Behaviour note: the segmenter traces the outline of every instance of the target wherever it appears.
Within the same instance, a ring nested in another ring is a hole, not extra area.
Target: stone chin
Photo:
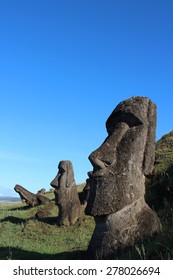
[[[94,177],[90,178],[88,183],[90,188],[90,193],[87,205],[85,211],[86,215],[97,216],[99,216],[111,214],[120,210],[128,203],[129,204],[133,202],[134,201],[134,197],[127,196],[126,194],[126,190],[118,190],[118,186],[117,183],[113,177],[98,177],[92,176]],[[124,199],[122,199],[122,196],[124,192]]]

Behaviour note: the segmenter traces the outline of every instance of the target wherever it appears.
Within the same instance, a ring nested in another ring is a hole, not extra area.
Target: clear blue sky
[[[150,97],[157,105],[158,118],[157,129],[157,139],[166,133],[173,129],[173,0],[167,0],[5,0],[0,0],[0,125],[1,129],[0,150],[0,195],[5,194],[17,195],[13,190],[16,183],[20,184],[34,192],[43,187],[50,189],[50,182],[56,174],[58,162],[63,159],[71,160],[74,168],[76,184],[86,181],[88,171],[93,170],[87,156],[100,145],[106,137],[105,121],[119,102],[134,95],[140,95]]]

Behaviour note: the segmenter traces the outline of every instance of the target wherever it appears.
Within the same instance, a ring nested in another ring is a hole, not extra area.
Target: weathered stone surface
[[[80,203],[84,206],[82,207],[86,207],[89,196],[90,190],[89,179],[87,179],[86,182],[86,184],[83,190],[79,195]]]
[[[74,173],[73,168],[71,161],[67,160],[63,160],[65,161],[60,161],[58,167],[59,170],[56,176],[50,184],[55,189],[54,194],[55,192],[55,202],[57,205],[59,209],[58,221],[58,225],[62,226],[63,225],[71,225],[75,224],[78,219],[80,218],[81,212],[81,206],[74,177]]]
[[[149,98],[143,97],[133,97],[120,103],[115,109],[107,120],[106,125],[108,136],[100,147],[90,154],[89,158],[93,166],[93,172],[88,172],[89,178],[88,183],[90,190],[89,198],[87,203],[86,214],[95,217],[96,226],[88,248],[91,258],[108,258],[120,249],[130,245],[155,233],[159,230],[159,222],[156,213],[151,210],[144,200],[145,188],[145,176],[151,173],[154,165],[155,145],[156,111],[156,106]]]
[[[16,185],[14,188],[14,190],[18,193],[21,198],[21,201],[24,203],[26,203],[32,206],[33,207],[37,205],[44,204],[46,204],[50,202],[50,200],[46,197],[42,195],[38,194],[35,194],[29,191],[23,187],[19,185]]]

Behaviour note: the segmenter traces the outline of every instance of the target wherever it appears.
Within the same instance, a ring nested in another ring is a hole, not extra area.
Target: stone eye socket
[[[107,167],[111,165],[111,162],[107,160],[102,160],[103,164],[104,162],[105,167]]]
[[[62,174],[65,172],[65,169],[61,168],[59,168],[59,173]]]

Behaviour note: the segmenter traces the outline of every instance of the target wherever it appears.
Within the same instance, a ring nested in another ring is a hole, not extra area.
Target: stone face
[[[80,218],[81,212],[81,206],[74,177],[74,173],[73,168],[71,161],[67,160],[63,160],[65,161],[60,161],[58,167],[58,172],[56,176],[50,184],[55,189],[54,194],[55,192],[55,201],[59,209],[58,221],[58,225],[62,226],[63,225],[71,225],[75,224],[78,219]]]
[[[144,198],[145,190],[145,176],[150,174],[153,170],[155,151],[156,108],[155,104],[148,98],[143,97],[133,97],[120,103],[108,118],[106,125],[108,136],[100,147],[89,155],[89,159],[93,166],[93,171],[88,173],[89,177],[88,183],[90,192],[85,213],[95,217],[96,227],[89,245],[88,250],[92,258],[108,258],[119,249],[132,244],[137,241],[157,232],[159,228],[159,223],[156,215],[145,202]]]
[[[21,198],[21,201],[30,205],[33,207],[37,205],[44,204],[46,204],[50,202],[50,200],[46,197],[42,195],[38,194],[35,194],[29,191],[23,187],[19,185],[16,185],[14,188],[14,190],[18,193]]]

